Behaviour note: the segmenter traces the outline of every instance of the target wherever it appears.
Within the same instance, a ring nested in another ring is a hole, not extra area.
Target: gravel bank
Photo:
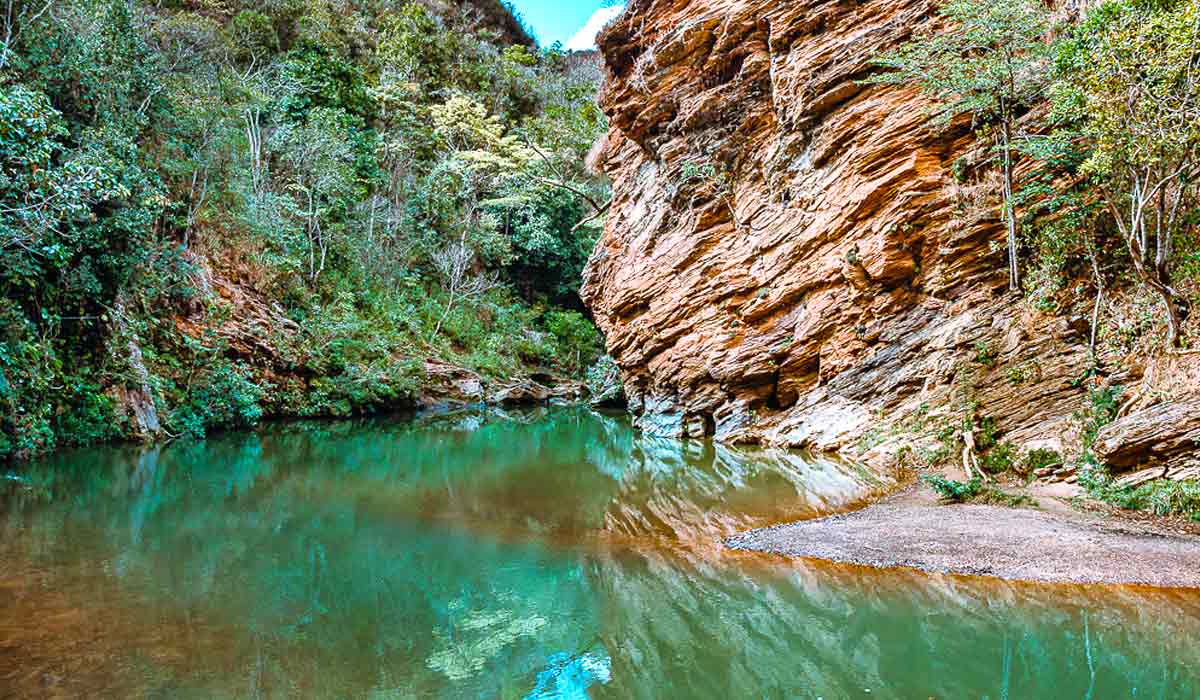
[[[854,513],[751,531],[731,537],[724,543],[731,548],[884,568],[908,567],[931,572],[989,576],[1014,580],[1073,583],[1134,584],[1178,588],[1200,588],[1200,538],[1144,523],[1125,522],[1117,518],[1072,512],[980,505],[940,505],[927,489],[914,487]]]

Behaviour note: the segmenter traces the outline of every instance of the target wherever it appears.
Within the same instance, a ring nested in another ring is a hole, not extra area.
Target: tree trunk
[[[455,302],[455,298],[454,289],[451,289],[446,306],[436,325],[430,340],[430,343],[437,338],[444,323],[452,309]]]
[[[1096,348],[1098,330],[1105,292],[1104,278],[1099,264],[1097,248],[1092,233],[1088,232],[1084,234],[1087,244],[1087,252],[1096,287],[1096,299],[1092,318],[1089,349],[1094,353]]]
[[[1009,287],[1011,292],[1019,292],[1021,287],[1019,273],[1017,241],[1018,232],[1013,201],[1013,168],[1011,148],[1011,125],[1007,113],[1002,119],[1004,199],[1005,217],[1007,221],[1007,239],[1009,270]]]
[[[1159,280],[1153,280],[1148,284],[1159,296],[1165,308],[1168,328],[1167,343],[1169,348],[1176,348],[1179,340],[1181,320],[1178,306],[1174,295],[1170,287]]]

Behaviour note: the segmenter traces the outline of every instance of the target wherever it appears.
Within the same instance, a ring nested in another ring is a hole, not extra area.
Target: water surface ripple
[[[522,413],[475,411],[407,420],[298,424],[156,449],[113,448],[63,454],[6,483],[0,510],[0,697],[319,698],[1162,698],[1200,698],[1200,597],[1194,592],[1112,587],[1044,586],[816,564],[724,551],[719,541],[733,532],[852,507],[886,485],[859,469],[799,453],[657,439],[636,434],[625,419],[576,408]]]

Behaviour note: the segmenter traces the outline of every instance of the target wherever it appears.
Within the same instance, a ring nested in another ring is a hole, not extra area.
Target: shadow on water
[[[1190,638],[1200,617],[1197,593],[1109,587],[1042,586],[812,564],[723,551],[719,540],[738,530],[850,508],[885,485],[857,468],[799,453],[655,439],[635,433],[625,420],[576,408],[511,414],[485,410],[397,421],[301,424],[150,450],[119,448],[64,454],[11,481],[0,511],[0,697],[191,697],[902,698],[1197,698],[1200,649]]]

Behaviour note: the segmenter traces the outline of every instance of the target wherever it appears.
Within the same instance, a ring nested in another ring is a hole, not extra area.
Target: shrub
[[[990,368],[996,364],[997,359],[997,355],[993,348],[985,340],[980,340],[975,343],[974,348],[975,352],[974,361],[978,364]]]
[[[984,470],[992,474],[998,474],[1011,470],[1020,463],[1018,448],[1012,442],[1003,442],[994,446],[980,458],[979,463]]]
[[[990,450],[998,445],[998,438],[999,432],[995,424],[995,420],[989,416],[985,416],[978,419],[976,426],[976,447],[981,451],[986,451]]]
[[[186,393],[185,398],[172,414],[172,426],[187,435],[199,439],[205,437],[210,430],[221,428],[245,428],[254,426],[262,419],[263,412],[261,403],[265,394],[264,389],[253,381],[246,365],[226,362],[220,364],[206,375],[201,382]]]
[[[554,339],[558,361],[565,368],[573,372],[579,372],[596,360],[599,353],[600,335],[591,322],[580,313],[573,311],[553,311],[545,314],[544,321],[545,326]]]
[[[346,417],[383,411],[407,404],[419,393],[424,377],[423,364],[418,360],[389,360],[370,365],[355,365],[338,374],[313,378],[308,385],[290,385],[284,393],[283,406],[288,413],[310,417]]]
[[[1132,488],[1110,488],[1104,499],[1125,509],[1147,511],[1159,515],[1183,514],[1195,519],[1200,515],[1200,481],[1180,482],[1160,480]]]
[[[1027,452],[1021,464],[1021,471],[1027,474],[1043,468],[1062,464],[1062,456],[1055,450],[1043,448],[1037,448]]]
[[[942,496],[943,502],[950,503],[963,503],[972,501],[986,504],[1013,507],[1032,505],[1036,503],[1032,498],[1024,494],[1012,494],[983,483],[979,476],[966,483],[948,479],[939,475],[922,475],[922,480]]]
[[[619,368],[611,357],[603,354],[587,371],[586,382],[591,398],[592,403],[598,405],[619,402],[625,397]]]
[[[958,503],[969,501],[979,495],[983,486],[980,478],[976,477],[968,482],[962,482],[945,478],[939,475],[923,475],[922,480],[934,490],[941,495],[944,501]]]
[[[122,431],[115,414],[112,400],[101,392],[99,387],[83,379],[74,378],[67,389],[68,398],[66,408],[58,418],[56,431],[59,445],[68,446],[82,446],[114,440],[121,437]]]
[[[1088,403],[1083,410],[1076,413],[1074,417],[1081,429],[1085,454],[1090,453],[1097,435],[1102,428],[1115,420],[1119,409],[1118,401],[1123,387],[1119,386],[1113,386],[1090,390],[1088,398]]]

